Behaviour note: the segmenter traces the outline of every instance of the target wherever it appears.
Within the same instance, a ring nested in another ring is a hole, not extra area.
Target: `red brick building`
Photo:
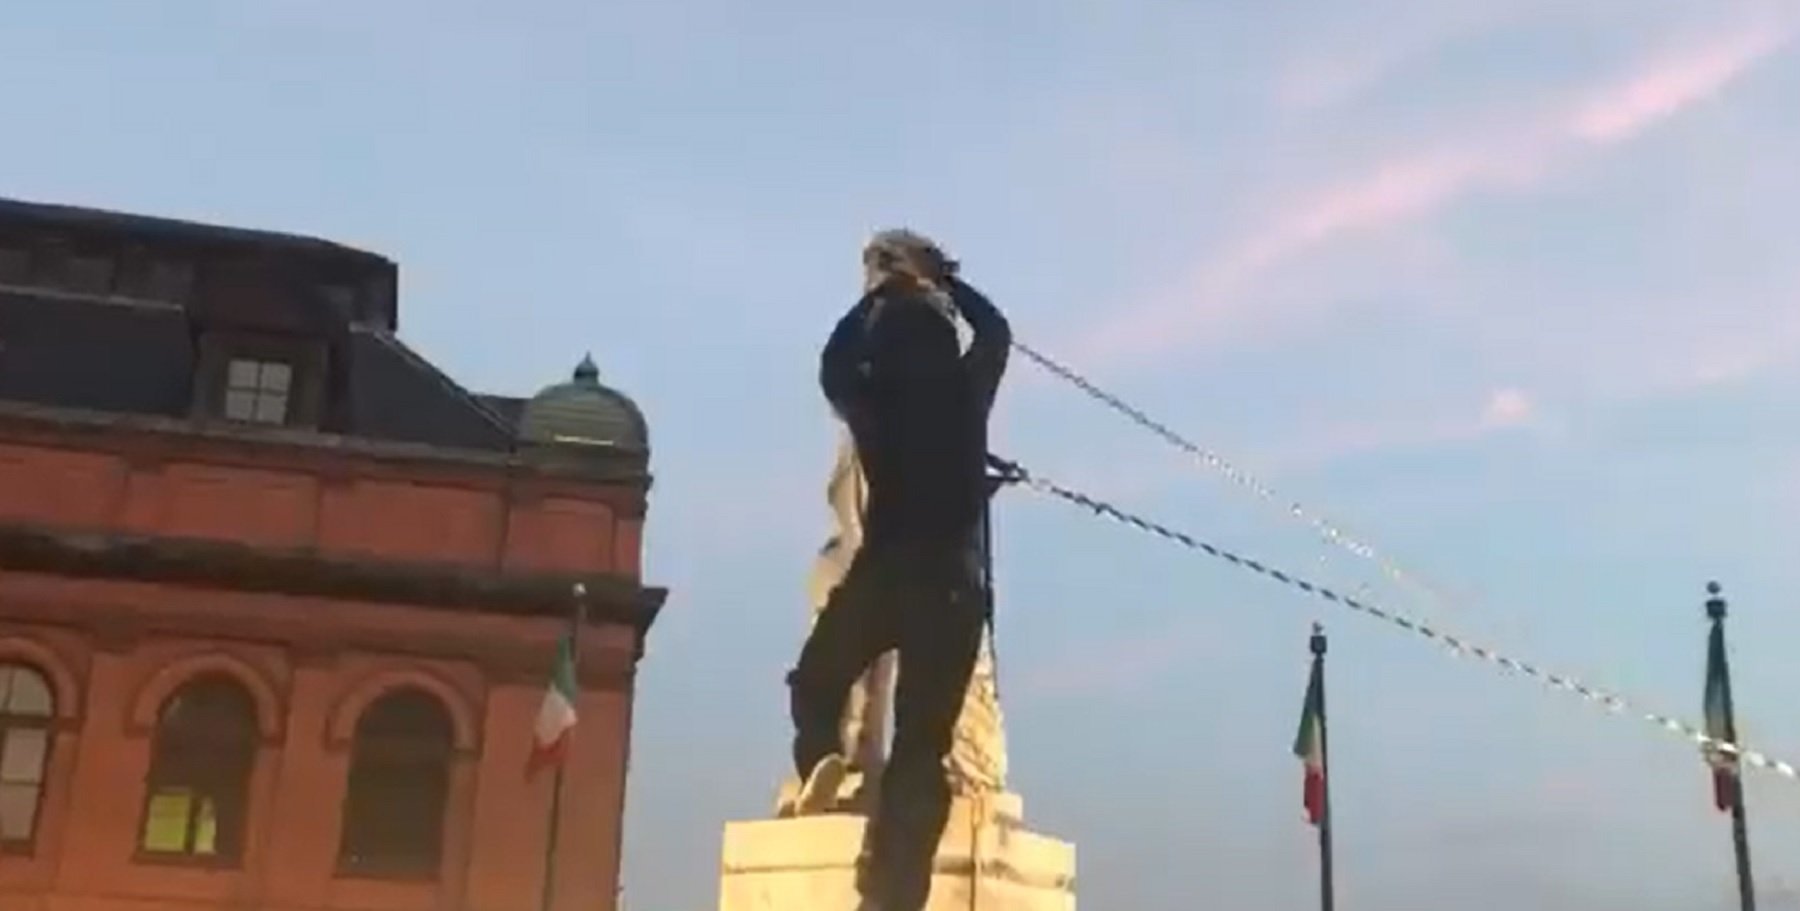
[[[557,911],[601,911],[615,906],[635,663],[665,592],[640,584],[641,537],[649,481],[647,432],[640,412],[584,361],[571,378],[527,400],[468,393],[397,339],[397,267],[383,257],[314,239],[0,200],[0,909],[7,911],[198,911],[209,908],[536,911],[543,890],[552,776],[525,777],[532,725],[578,582],[587,590],[577,727],[568,755],[554,878]]]

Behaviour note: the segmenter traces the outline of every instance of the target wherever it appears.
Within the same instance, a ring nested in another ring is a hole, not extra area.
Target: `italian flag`
[[[1301,760],[1304,769],[1303,802],[1310,823],[1317,826],[1323,821],[1325,813],[1325,795],[1326,773],[1324,762],[1322,738],[1323,717],[1322,692],[1323,685],[1321,664],[1315,661],[1311,673],[1297,735],[1293,747],[1293,754]]]
[[[560,765],[563,760],[570,734],[577,721],[575,706],[577,689],[575,677],[574,644],[572,634],[564,637],[559,644],[554,667],[535,723],[533,744],[527,767],[528,776],[547,766]]]
[[[1726,721],[1727,666],[1722,625],[1714,623],[1710,636],[1707,656],[1704,695],[1704,717],[1706,734],[1715,740],[1731,742]],[[1737,764],[1735,758],[1708,744],[1704,751],[1713,771],[1715,806],[1721,811],[1729,811],[1735,802],[1737,783]]]

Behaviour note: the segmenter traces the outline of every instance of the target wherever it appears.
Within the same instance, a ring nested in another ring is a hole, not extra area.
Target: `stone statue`
[[[992,643],[985,635],[955,732],[954,746],[946,764],[953,793],[960,796],[1003,792],[1007,768],[1002,716],[998,702]],[[852,690],[840,730],[851,771],[838,797],[846,807],[869,809],[885,758],[897,657],[889,652],[873,664]],[[862,517],[867,491],[853,443],[845,432],[826,491],[834,519],[833,532],[818,555],[810,580],[809,593],[814,620],[824,608],[831,592],[842,579],[862,541]],[[779,813],[784,816],[799,784],[791,776],[782,788]]]

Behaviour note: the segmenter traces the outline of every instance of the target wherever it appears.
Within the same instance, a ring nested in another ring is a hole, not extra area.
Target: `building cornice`
[[[530,447],[515,454],[342,436],[291,428],[268,428],[220,421],[106,413],[0,400],[0,439],[50,447],[115,453],[141,467],[165,461],[191,459],[300,470],[328,479],[346,481],[358,477],[434,478],[458,484],[588,498],[611,500],[622,517],[643,519],[652,482],[645,453],[627,451],[587,454],[581,459],[544,458]]]
[[[74,532],[21,524],[0,524],[0,568],[62,576],[201,586],[218,589],[394,603],[445,609],[568,618],[575,584],[586,587],[589,622],[629,626],[635,631],[639,651],[667,596],[667,589],[641,586],[636,580],[617,573],[504,573],[444,565],[416,564],[325,555],[309,551],[278,551],[227,542],[107,533]]]

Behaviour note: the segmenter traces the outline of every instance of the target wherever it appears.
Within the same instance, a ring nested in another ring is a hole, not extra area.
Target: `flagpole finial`
[[[1310,641],[1310,649],[1312,654],[1316,656],[1322,656],[1326,654],[1327,642],[1322,624],[1315,621],[1312,625],[1312,633]]]
[[[1707,584],[1708,599],[1705,603],[1707,615],[1711,620],[1722,620],[1726,615],[1727,603],[1721,595],[1722,587],[1717,581],[1712,581]]]

